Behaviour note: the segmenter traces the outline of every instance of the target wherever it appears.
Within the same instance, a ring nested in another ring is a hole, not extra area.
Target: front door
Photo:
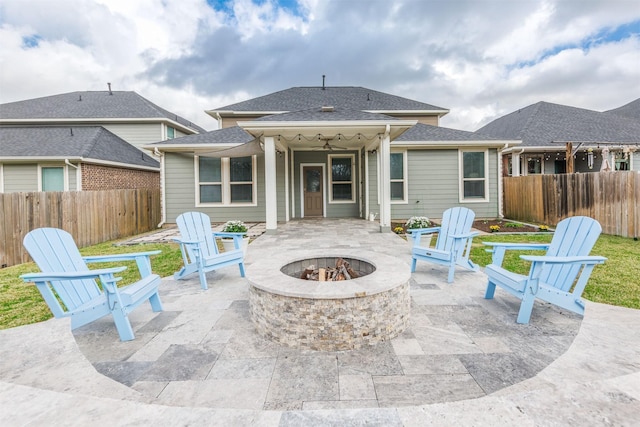
[[[303,173],[304,197],[304,217],[314,217],[323,216],[323,191],[322,166],[303,166]]]

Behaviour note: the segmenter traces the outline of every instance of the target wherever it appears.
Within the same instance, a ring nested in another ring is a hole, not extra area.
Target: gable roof
[[[538,102],[497,119],[477,130],[477,132],[497,138],[522,140],[522,146],[529,146],[542,147],[548,146],[563,149],[560,143],[564,142],[585,143],[640,143],[640,123],[622,116],[562,105],[545,102]]]
[[[428,104],[362,87],[338,86],[340,87],[295,87],[219,108],[211,110],[209,112],[282,112],[306,110],[318,106],[327,106],[342,107],[354,110],[365,111],[390,112],[427,111],[445,115],[450,110]]]
[[[265,116],[255,119],[255,121],[285,121],[289,122],[306,121],[312,122],[329,121],[381,121],[398,120],[397,118],[378,113],[370,113],[365,111],[352,109],[341,107],[334,107],[329,110],[324,110],[320,105],[313,108],[302,110]]]
[[[234,126],[226,128],[210,131],[204,133],[185,136],[177,138],[154,143],[150,144],[144,147],[152,149],[157,146],[177,146],[182,145],[187,146],[197,144],[241,144],[249,142],[256,138],[238,126]]]
[[[57,127],[52,126],[34,127],[10,127],[0,127],[0,159],[20,159],[33,157],[39,159],[50,157],[56,159],[95,160],[149,168],[159,168],[159,162],[101,126]]]
[[[630,102],[629,103],[617,108],[605,111],[605,113],[609,113],[629,118],[634,119],[640,121],[640,98]]]
[[[203,128],[183,118],[160,107],[133,91],[77,91],[68,93],[8,103],[0,104],[0,121],[19,120],[24,121],[29,119],[33,120],[94,119],[158,119],[158,121],[169,120],[175,122],[196,132],[206,132]]]
[[[496,141],[496,139],[490,136],[482,134],[443,127],[418,123],[398,137],[395,141],[423,141],[425,142],[430,141]]]

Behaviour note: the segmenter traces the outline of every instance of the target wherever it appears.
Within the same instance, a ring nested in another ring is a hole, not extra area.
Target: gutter
[[[161,228],[166,222],[166,204],[165,181],[165,158],[164,153],[160,151],[157,147],[154,147],[154,154],[160,158],[160,178],[161,200],[161,222],[157,226],[157,228]]]

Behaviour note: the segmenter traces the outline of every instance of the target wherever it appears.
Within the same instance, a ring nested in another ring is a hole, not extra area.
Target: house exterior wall
[[[166,180],[165,186],[166,218],[166,223],[175,223],[177,216],[186,211],[197,211],[202,212],[210,216],[213,222],[223,222],[236,219],[248,222],[264,222],[266,218],[265,205],[265,192],[264,179],[265,175],[264,156],[257,156],[256,186],[257,184],[256,206],[196,206],[196,198],[195,165],[193,156],[183,154],[165,153],[165,170],[166,176],[171,178]],[[285,163],[284,156],[277,156],[277,187],[278,199],[277,203],[278,221],[285,221],[286,217],[285,204]]]
[[[129,143],[142,150],[142,146],[146,144],[160,141],[163,139],[162,130],[162,124],[158,123],[121,124],[101,124],[100,125]]]
[[[150,188],[160,188],[160,176],[159,172],[137,170],[124,168],[110,167],[85,163],[81,165],[82,183],[82,190],[89,191],[119,189]]]
[[[4,164],[0,170],[3,175],[0,181],[4,183],[3,192],[7,193],[16,192],[35,192],[39,191],[39,178],[38,169],[39,165],[49,167],[63,167],[66,174],[66,178],[68,185],[68,191],[78,191],[78,186],[76,172],[75,168],[69,167],[62,163],[45,162],[43,163],[15,164]]]
[[[303,181],[300,174],[301,164],[324,164],[324,168],[325,174],[323,182],[325,190],[325,195],[326,217],[330,218],[351,217],[356,217],[360,216],[360,184],[361,179],[360,174],[360,156],[358,151],[346,150],[338,151],[297,151],[293,152],[294,158],[294,168],[293,175],[294,179],[295,211],[295,217],[300,218],[302,215],[301,203]],[[329,154],[338,155],[353,155],[355,163],[352,169],[355,190],[353,202],[330,202],[329,174],[331,173],[329,161]]]
[[[407,150],[407,172],[408,198],[406,203],[391,203],[391,216],[393,220],[405,220],[412,216],[426,216],[432,218],[441,218],[443,212],[450,207],[463,206],[472,209],[475,213],[477,218],[494,218],[498,216],[498,159],[497,150],[489,148],[488,157],[489,200],[484,202],[460,203],[459,164],[458,149],[441,149],[437,150]],[[378,199],[377,164],[377,154],[367,154],[369,165],[369,211],[379,214],[380,208]]]

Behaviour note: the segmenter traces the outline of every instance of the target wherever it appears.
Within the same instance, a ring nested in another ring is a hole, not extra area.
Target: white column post
[[[387,130],[383,136],[380,145],[380,171],[379,171],[381,183],[380,193],[381,197],[380,204],[380,232],[386,232],[391,230],[391,214],[390,191],[390,145],[389,126],[387,126]]]
[[[265,164],[265,203],[266,225],[266,234],[274,233],[277,228],[277,198],[276,165],[276,157],[275,142],[273,137],[265,137],[264,140]]]
[[[513,151],[511,156],[512,160],[512,176],[515,177],[520,176],[520,153],[514,152]]]

